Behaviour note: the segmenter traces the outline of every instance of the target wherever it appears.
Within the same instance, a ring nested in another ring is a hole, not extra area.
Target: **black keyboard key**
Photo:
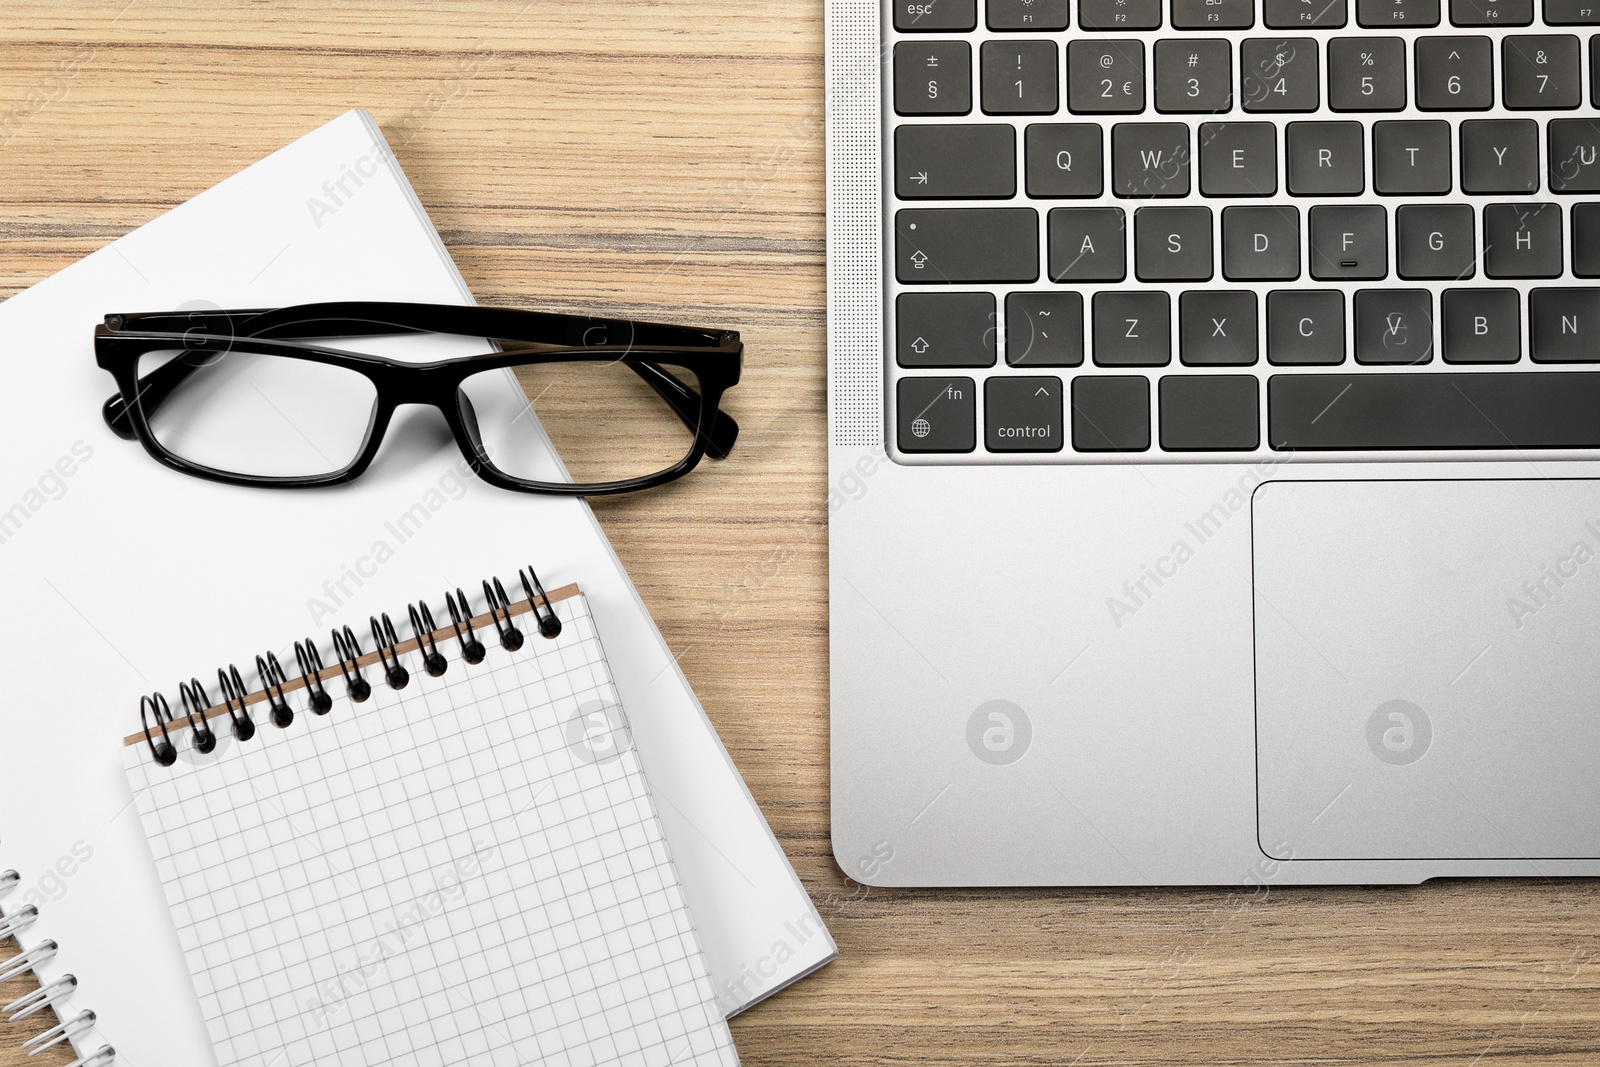
[[[897,385],[897,439],[902,453],[970,453],[976,448],[976,385],[970,377],[901,378]]]
[[[1275,375],[1268,382],[1269,447],[1281,450],[1353,450],[1600,448],[1600,372],[1545,373],[1468,371],[1431,373]]]
[[[1365,130],[1358,121],[1303,121],[1289,123],[1286,133],[1286,172],[1288,191],[1293,195],[1357,195],[1365,190]]]
[[[1461,280],[1473,277],[1476,272],[1476,227],[1473,209],[1469,204],[1407,205],[1396,208],[1396,272],[1402,278],[1424,280]]]
[[[1258,362],[1258,309],[1255,293],[1247,290],[1207,289],[1183,292],[1179,304],[1180,361],[1188,366],[1248,366]]]
[[[1441,319],[1442,333],[1441,356],[1446,363],[1517,363],[1521,357],[1522,334],[1520,311],[1520,295],[1515,289],[1448,289],[1443,293]]]
[[[1455,37],[1419,36],[1415,42],[1415,105],[1421,110],[1488,110],[1494,103],[1492,44],[1487,36]]]
[[[1158,291],[1103,291],[1095,294],[1092,307],[1093,321],[1094,361],[1097,366],[1164,366],[1171,362],[1171,311],[1169,294]]]
[[[903,367],[991,367],[997,362],[996,327],[996,301],[991,293],[902,293],[896,300],[896,361]]]
[[[1550,25],[1600,25],[1600,4],[1593,0],[1543,0],[1543,20]]]
[[[1171,0],[1171,23],[1174,28],[1184,30],[1251,29],[1254,24],[1254,0]]]
[[[1347,23],[1346,0],[1262,0],[1264,8],[1264,23],[1268,28],[1287,29],[1340,28]]]
[[[1529,315],[1531,327],[1531,356],[1535,362],[1600,362],[1600,287],[1571,287],[1567,288],[1540,288],[1532,290],[1529,297]],[[1600,425],[1599,407],[1591,410],[1590,419]]]
[[[1167,451],[1254,451],[1260,444],[1259,382],[1254,375],[1166,375],[1159,384],[1160,434],[1161,447]]]
[[[1337,290],[1276,290],[1268,294],[1267,307],[1268,324],[1267,359],[1273,365],[1337,365],[1344,362],[1346,353],[1344,300],[1342,292]]]
[[[1085,361],[1083,295],[1074,291],[1051,291],[1047,292],[1014,292],[1008,295],[1006,305],[1006,360],[1008,365],[1031,367],[1079,366]]]
[[[1219,39],[1180,39],[1160,39],[1154,48],[1156,110],[1166,113],[1225,113],[1231,109],[1233,96],[1231,47],[1228,41]]]
[[[1149,282],[1172,281],[1207,281],[1213,275],[1212,213],[1209,207],[1141,207],[1135,213],[1135,271],[1139,280]]]
[[[1057,45],[1051,40],[1029,40],[1025,41],[986,41],[980,49],[982,107],[985,113],[997,115],[1024,114],[1054,114],[1059,108],[1058,84],[1059,80]]]
[[[977,23],[977,0],[894,0],[894,29],[905,32],[925,32],[968,31],[974,29]]]
[[[1460,137],[1462,190],[1467,193],[1482,194],[1535,192],[1539,187],[1539,133],[1537,121],[1530,119],[1474,119],[1460,122]]]
[[[896,213],[896,270],[900,282],[925,284],[1035,282],[1039,275],[1038,213],[1030,208],[955,208],[951,209],[902,209]]]
[[[1357,291],[1354,301],[1355,338],[1355,358],[1358,363],[1378,365],[1419,365],[1431,362],[1433,355],[1433,318],[1431,293],[1424,289],[1368,289]]]
[[[1576,109],[1582,102],[1581,47],[1575,35],[1508,35],[1502,39],[1503,103],[1509,110]]]
[[[1068,44],[1067,79],[1069,108],[1076,113],[1140,113],[1145,108],[1145,55],[1143,42],[1135,40],[1095,40],[1075,39]]]
[[[1118,123],[1112,129],[1112,186],[1114,195],[1125,198],[1179,197],[1189,195],[1191,158],[1188,124],[1177,123]]]
[[[999,453],[1026,452],[1058,452],[1063,449],[1065,438],[1063,391],[1061,379],[1053,376],[1026,376],[1022,377],[991,377],[985,384],[985,441],[988,451]]]
[[[967,199],[1010,198],[1016,194],[1015,128],[1005,124],[935,125],[931,124],[906,124],[895,129],[895,194],[902,199]]]
[[[1066,29],[1069,24],[1069,0],[988,0],[986,7],[986,18],[988,27],[993,30],[1005,31],[1012,30],[1037,31]]]
[[[1533,17],[1533,0],[1450,0],[1450,16],[1452,24],[1459,27],[1502,26],[1522,26],[1531,24]]]
[[[1557,193],[1600,193],[1600,122],[1593,119],[1550,119],[1547,124],[1549,143],[1549,189]]]
[[[898,113],[904,115],[965,115],[972,109],[972,57],[970,45],[964,41],[923,41],[896,43],[894,55],[895,105]]]
[[[1298,208],[1279,206],[1264,207],[1229,206],[1222,213],[1223,274],[1230,281],[1291,280],[1300,275],[1300,214]]]
[[[1277,170],[1277,129],[1269,122],[1228,122],[1203,123],[1199,129],[1200,186],[1202,194],[1209,197],[1250,197],[1275,195],[1278,187]]]
[[[1573,273],[1581,277],[1600,277],[1600,203],[1594,202],[1574,204],[1571,213],[1572,239],[1571,265]]]
[[[1514,279],[1558,278],[1564,272],[1564,257],[1562,243],[1562,208],[1554,203],[1506,203],[1487,205],[1483,208],[1483,255],[1485,274],[1491,278]]]
[[[1329,107],[1335,111],[1396,111],[1405,109],[1407,101],[1406,48],[1403,40],[1396,37],[1337,37],[1328,42]]]
[[[1309,272],[1317,280],[1339,281],[1381,280],[1388,275],[1387,209],[1381,205],[1317,205],[1308,212],[1309,236]]]
[[[1148,380],[1141,376],[1100,376],[1080,375],[1072,381],[1072,436],[1074,449],[1080,452],[1143,452],[1150,448],[1150,393]]]
[[[1028,196],[1044,198],[1099,197],[1104,189],[1103,130],[1097,123],[1069,123],[1065,124],[1033,124],[1025,132],[1025,173]],[[1002,162],[1008,167],[1012,163],[1007,156]]]
[[[1054,208],[1049,215],[1049,279],[1054,282],[1083,282],[1122,281],[1126,276],[1126,218],[1123,209],[1116,207]]]
[[[1374,123],[1372,132],[1374,187],[1378,193],[1386,195],[1439,194],[1451,192],[1453,167],[1450,124],[1443,120],[1387,120]]]
[[[1248,39],[1241,43],[1241,93],[1244,110],[1252,112],[1292,112],[1317,110],[1320,98],[1320,73],[1317,42],[1310,38],[1273,38],[1269,39]]]
[[[1142,30],[1159,28],[1162,23],[1162,0],[1079,0],[1079,28],[1085,30]]]
[[[1440,0],[1357,0],[1357,20],[1359,25],[1369,28],[1433,27],[1440,23]]]

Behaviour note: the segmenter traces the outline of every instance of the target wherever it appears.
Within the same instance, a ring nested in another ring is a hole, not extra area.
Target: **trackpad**
[[[1478,481],[1273,482],[1258,489],[1253,504],[1259,843],[1268,854],[1282,859],[1600,859],[1600,480]]]

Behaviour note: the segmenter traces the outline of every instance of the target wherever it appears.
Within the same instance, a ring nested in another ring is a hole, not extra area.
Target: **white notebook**
[[[225,1067],[436,1067],[538,1063],[550,1067],[737,1065],[737,1060],[588,605],[575,585],[540,598],[538,616],[560,620],[559,634],[541,636],[531,598],[465,629],[449,626],[342,660],[331,639],[300,674],[287,670],[274,688],[214,707],[198,689],[146,704],[144,729],[124,741],[124,763],[219,1064]],[[448,619],[442,594],[429,607]]]
[[[95,364],[91,330],[107,313],[201,306],[258,307],[344,298],[469,303],[471,296],[370,117],[351,111],[73,266],[0,304],[0,361],[12,384],[0,394],[0,601],[14,607],[0,631],[0,662],[9,681],[1,719],[8,769],[0,778],[0,869],[16,868],[24,881],[0,900],[0,910],[36,904],[39,919],[21,935],[30,950],[51,939],[60,950],[38,970],[47,982],[72,972],[81,983],[62,1011],[95,1010],[98,1025],[75,1042],[81,1051],[114,1044],[120,1065],[213,1063],[207,1028],[187,989],[188,973],[154,869],[115,745],[78,744],[58,727],[69,719],[84,738],[126,733],[130,697],[292,635],[365,624],[369,615],[460,579],[463,565],[508,574],[531,559],[548,559],[550,588],[581,578],[651,778],[652,790],[724,1013],[733,1014],[833,958],[834,945],[585,503],[496,490],[465,471],[444,427],[401,412],[372,468],[352,485],[332,490],[273,492],[218,485],[169,471],[107,429],[99,411],[115,385]],[[264,581],[276,594],[197,623],[196,606],[224,604]],[[333,214],[307,204],[326,204],[325,182],[353,172]],[[150,1011],[150,990],[161,991],[161,1011]]]

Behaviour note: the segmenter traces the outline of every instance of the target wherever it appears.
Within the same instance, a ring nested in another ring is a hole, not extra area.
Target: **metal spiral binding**
[[[430,609],[424,601],[407,607],[414,634],[424,658],[425,669],[431,677],[440,677],[448,670],[448,660],[439,652],[434,632],[437,628]]]
[[[308,638],[304,643],[296,641],[294,646],[297,661],[301,669],[302,681],[309,696],[309,710],[314,714],[319,716],[327,714],[332,709],[332,697],[328,694],[320,674],[324,668],[322,658],[313,641]]]
[[[492,619],[499,634],[502,647],[508,651],[517,651],[525,641],[522,632],[512,623],[509,610],[510,601],[499,579],[495,578],[492,585],[488,579],[482,583],[485,596],[488,601]]]
[[[272,724],[287,730],[297,716],[285,689],[296,684],[306,692],[309,712],[320,717],[332,711],[333,699],[326,686],[324,661],[314,641],[308,638],[293,645],[300,678],[292,683],[274,651],[255,656],[258,688],[250,689],[236,665],[216,671],[235,739],[249,742],[257,731],[246,701],[264,701]],[[178,760],[177,746],[171,740],[169,727],[177,721],[166,698],[159,693],[141,699],[141,718],[152,757],[162,766],[173,766]],[[372,684],[363,674],[363,653],[353,629],[345,624],[332,632],[333,652],[349,698],[358,704],[371,698]],[[411,675],[401,660],[399,635],[388,613],[368,619],[384,681],[394,691],[407,687]],[[450,663],[440,648],[435,618],[426,601],[407,605],[408,616],[425,671],[434,678],[445,674]],[[218,739],[205,714],[214,705],[196,677],[180,685],[180,697],[196,751],[206,755],[215,750]],[[472,666],[486,659],[486,648],[474,631],[472,605],[460,587],[445,595],[451,626],[463,661]],[[524,632],[513,621],[511,601],[502,582],[497,578],[483,581],[482,587],[501,648],[515,652],[526,642]],[[533,566],[518,571],[538,636],[553,640],[562,633],[562,625]],[[0,873],[0,892],[4,892],[6,878],[15,872]]]
[[[461,646],[463,658],[469,665],[475,665],[483,661],[486,656],[486,651],[481,641],[476,638],[473,627],[470,606],[465,593],[458,587],[455,593],[446,593],[446,603],[452,619],[452,625],[457,639]],[[462,634],[463,623],[466,628],[466,634]]]
[[[393,624],[388,614],[384,613],[381,621],[376,617],[370,617],[370,623],[373,636],[388,685],[394,690],[400,690],[408,685],[410,676],[408,671],[400,662],[398,648],[399,641]]]
[[[284,670],[275,654],[269,651],[265,655],[265,659],[258,655],[255,660],[258,676],[262,681],[268,700],[272,721],[277,727],[285,729],[292,725],[294,714],[284,695],[283,685],[287,680]]]
[[[73,974],[64,974],[0,1008],[0,1012],[13,1024],[27,1019],[48,1008],[56,1015],[57,1024],[23,1043],[22,1047],[30,1056],[64,1043],[71,1043],[80,1035],[92,1030],[97,1017],[93,1011],[83,1010],[70,1017],[64,1015],[59,1005],[76,991],[79,982]],[[45,940],[7,960],[0,961],[0,983],[36,971],[39,965],[55,957],[58,951],[57,942]],[[36,922],[39,912],[35,905],[26,905],[12,913],[0,913],[0,940],[8,939]],[[117,1055],[111,1046],[106,1045],[93,1052],[74,1060],[68,1067],[111,1067]],[[16,870],[0,871],[0,897],[20,885],[20,876]]]

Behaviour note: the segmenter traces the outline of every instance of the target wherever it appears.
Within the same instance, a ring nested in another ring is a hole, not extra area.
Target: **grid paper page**
[[[585,599],[579,594],[553,605],[565,625],[558,639],[542,639],[528,616],[518,617],[527,639],[518,652],[507,652],[486,632],[487,658],[475,667],[464,662],[454,641],[440,642],[449,670],[431,679],[415,651],[401,656],[412,678],[403,691],[390,690],[379,667],[365,667],[373,698],[352,704],[335,672],[329,715],[311,715],[303,691],[287,695],[296,719],[286,730],[273,725],[264,705],[252,706],[256,737],[234,740],[226,717],[213,721],[219,747],[209,756],[193,751],[187,729],[173,738],[182,757],[163,769],[142,744],[125,749],[127,772],[220,1065],[260,1067],[403,1065],[738,1065]]]

